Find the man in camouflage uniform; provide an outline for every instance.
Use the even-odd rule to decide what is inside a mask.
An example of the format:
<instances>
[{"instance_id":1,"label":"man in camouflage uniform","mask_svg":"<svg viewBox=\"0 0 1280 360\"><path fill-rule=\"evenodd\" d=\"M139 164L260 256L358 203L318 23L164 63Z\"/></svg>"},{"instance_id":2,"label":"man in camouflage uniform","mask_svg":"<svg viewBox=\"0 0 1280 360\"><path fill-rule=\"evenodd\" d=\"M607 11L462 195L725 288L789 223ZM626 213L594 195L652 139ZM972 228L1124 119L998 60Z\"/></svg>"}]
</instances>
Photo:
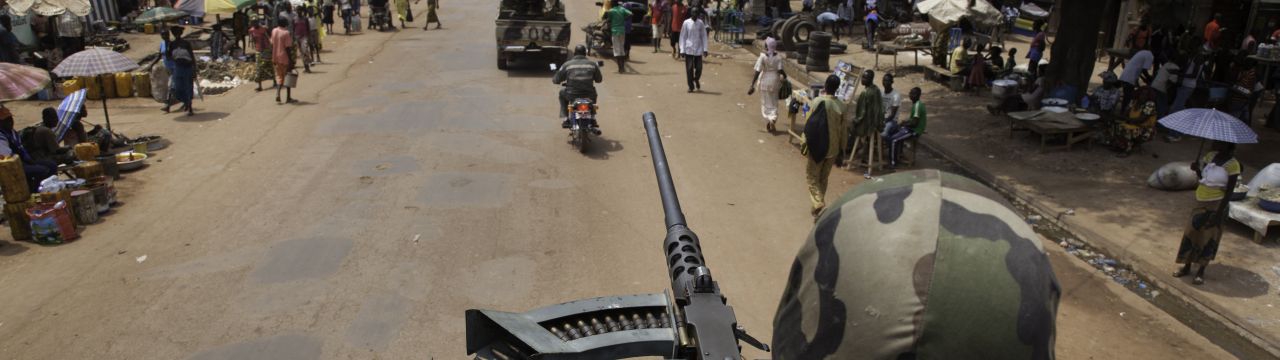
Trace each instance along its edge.
<instances>
[{"instance_id":1,"label":"man in camouflage uniform","mask_svg":"<svg viewBox=\"0 0 1280 360\"><path fill-rule=\"evenodd\" d=\"M1055 316L1061 291L1038 237L996 192L970 179L935 170L919 170L890 175L855 187L823 213L797 256L774 320L774 359L821 359L825 358L874 359L1054 359Z\"/></svg>"},{"instance_id":2,"label":"man in camouflage uniform","mask_svg":"<svg viewBox=\"0 0 1280 360\"><path fill-rule=\"evenodd\" d=\"M827 134L828 141L826 155L820 162L809 158L807 162L806 172L812 205L812 215L816 218L825 207L825 193L827 188L829 176L834 163L844 145L845 134L847 129L843 114L844 104L834 95L840 84L840 79L834 75L829 75L824 85L823 94L810 103L810 117L818 107L825 107L826 117L828 123Z\"/></svg>"}]
</instances>

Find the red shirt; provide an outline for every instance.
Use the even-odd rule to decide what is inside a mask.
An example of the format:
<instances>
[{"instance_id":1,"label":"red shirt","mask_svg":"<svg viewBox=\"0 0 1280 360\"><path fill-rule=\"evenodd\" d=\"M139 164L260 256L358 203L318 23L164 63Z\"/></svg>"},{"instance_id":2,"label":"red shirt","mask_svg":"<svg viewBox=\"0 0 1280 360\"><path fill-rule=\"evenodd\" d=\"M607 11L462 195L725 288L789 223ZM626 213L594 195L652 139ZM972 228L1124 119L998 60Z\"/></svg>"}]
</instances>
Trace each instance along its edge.
<instances>
[{"instance_id":1,"label":"red shirt","mask_svg":"<svg viewBox=\"0 0 1280 360\"><path fill-rule=\"evenodd\" d=\"M671 31L677 33L681 31L681 28L687 14L687 8L678 1L673 4L672 9L672 18Z\"/></svg>"},{"instance_id":2,"label":"red shirt","mask_svg":"<svg viewBox=\"0 0 1280 360\"><path fill-rule=\"evenodd\" d=\"M1219 46L1217 43L1221 35L1220 26L1215 19L1206 25L1204 29L1204 37L1205 41L1211 49L1215 49Z\"/></svg>"},{"instance_id":3,"label":"red shirt","mask_svg":"<svg viewBox=\"0 0 1280 360\"><path fill-rule=\"evenodd\" d=\"M650 12L651 20L651 25L660 25L661 17L662 13L662 9L656 6L652 7Z\"/></svg>"},{"instance_id":4,"label":"red shirt","mask_svg":"<svg viewBox=\"0 0 1280 360\"><path fill-rule=\"evenodd\" d=\"M272 32L271 37L271 41L273 53L272 59L275 64L281 64L285 65L290 64L289 55L289 49L292 45L292 37L289 31L282 27L277 27Z\"/></svg>"},{"instance_id":5,"label":"red shirt","mask_svg":"<svg viewBox=\"0 0 1280 360\"><path fill-rule=\"evenodd\" d=\"M268 28L259 26L255 26L249 30L251 38L252 38L257 52L262 53L266 52L269 48L270 42L268 32Z\"/></svg>"}]
</instances>

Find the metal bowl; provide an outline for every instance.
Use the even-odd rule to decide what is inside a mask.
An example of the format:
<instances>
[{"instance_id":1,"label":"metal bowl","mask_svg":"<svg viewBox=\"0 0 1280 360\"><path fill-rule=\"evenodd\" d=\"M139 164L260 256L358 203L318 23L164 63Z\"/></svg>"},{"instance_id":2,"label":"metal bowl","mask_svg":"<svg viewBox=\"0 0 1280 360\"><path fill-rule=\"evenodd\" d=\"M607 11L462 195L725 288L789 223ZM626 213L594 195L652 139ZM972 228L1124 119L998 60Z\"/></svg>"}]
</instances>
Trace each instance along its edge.
<instances>
[{"instance_id":1,"label":"metal bowl","mask_svg":"<svg viewBox=\"0 0 1280 360\"><path fill-rule=\"evenodd\" d=\"M120 171L130 171L139 169L144 165L147 158L147 154L141 154L130 152L124 152L122 153L116 154L117 166Z\"/></svg>"},{"instance_id":2,"label":"metal bowl","mask_svg":"<svg viewBox=\"0 0 1280 360\"><path fill-rule=\"evenodd\" d=\"M1046 107L1042 107L1042 110L1046 112L1053 113L1065 113L1069 111L1067 108L1059 106L1044 106Z\"/></svg>"},{"instance_id":3,"label":"metal bowl","mask_svg":"<svg viewBox=\"0 0 1280 360\"><path fill-rule=\"evenodd\" d=\"M1067 100L1058 98L1047 98L1042 100L1042 105L1047 106L1053 106L1064 107L1069 103Z\"/></svg>"}]
</instances>

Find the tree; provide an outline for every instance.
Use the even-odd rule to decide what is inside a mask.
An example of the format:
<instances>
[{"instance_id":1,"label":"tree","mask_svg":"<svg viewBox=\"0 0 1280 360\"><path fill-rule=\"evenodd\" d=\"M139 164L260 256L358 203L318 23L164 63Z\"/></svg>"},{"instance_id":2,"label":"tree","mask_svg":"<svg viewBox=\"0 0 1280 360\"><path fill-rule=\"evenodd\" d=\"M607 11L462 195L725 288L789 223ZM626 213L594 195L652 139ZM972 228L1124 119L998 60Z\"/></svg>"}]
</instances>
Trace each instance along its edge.
<instances>
[{"instance_id":1,"label":"tree","mask_svg":"<svg viewBox=\"0 0 1280 360\"><path fill-rule=\"evenodd\" d=\"M1051 57L1046 74L1046 84L1052 85L1057 84L1073 86L1079 93L1072 95L1077 98L1087 89L1097 59L1098 33L1104 17L1098 15L1109 13L1101 10L1109 6L1116 6L1116 1L1100 0L1059 0L1054 8L1062 20L1055 31L1056 37L1050 50Z\"/></svg>"}]
</instances>

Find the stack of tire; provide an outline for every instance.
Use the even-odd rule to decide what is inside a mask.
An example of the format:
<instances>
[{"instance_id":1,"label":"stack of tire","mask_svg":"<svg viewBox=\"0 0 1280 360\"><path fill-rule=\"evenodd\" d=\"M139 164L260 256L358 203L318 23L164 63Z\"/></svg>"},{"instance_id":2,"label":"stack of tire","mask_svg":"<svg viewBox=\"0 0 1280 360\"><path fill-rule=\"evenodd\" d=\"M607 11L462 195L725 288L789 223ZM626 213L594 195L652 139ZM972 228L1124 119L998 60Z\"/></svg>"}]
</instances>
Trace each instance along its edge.
<instances>
[{"instance_id":1,"label":"stack of tire","mask_svg":"<svg viewBox=\"0 0 1280 360\"><path fill-rule=\"evenodd\" d=\"M807 62L805 62L807 71L816 72L826 72L830 71L830 57L832 34L825 32L813 32L810 36L810 40L808 50Z\"/></svg>"},{"instance_id":2,"label":"stack of tire","mask_svg":"<svg viewBox=\"0 0 1280 360\"><path fill-rule=\"evenodd\" d=\"M810 15L802 14L791 17L784 21L776 22L772 30L773 33L779 35L779 51L792 51L796 50L796 43L809 42L810 33L819 28L815 18Z\"/></svg>"}]
</instances>

